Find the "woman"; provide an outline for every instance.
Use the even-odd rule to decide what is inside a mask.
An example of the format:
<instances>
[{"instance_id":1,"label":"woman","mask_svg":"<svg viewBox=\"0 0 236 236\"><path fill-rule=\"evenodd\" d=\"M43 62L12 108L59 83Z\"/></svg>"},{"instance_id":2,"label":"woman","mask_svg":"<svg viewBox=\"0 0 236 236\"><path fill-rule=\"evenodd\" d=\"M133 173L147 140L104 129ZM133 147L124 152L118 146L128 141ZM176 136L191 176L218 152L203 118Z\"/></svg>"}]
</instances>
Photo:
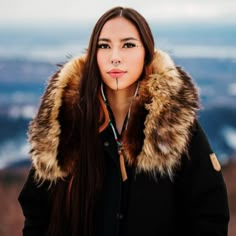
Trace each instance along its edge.
<instances>
[{"instance_id":1,"label":"woman","mask_svg":"<svg viewBox=\"0 0 236 236\"><path fill-rule=\"evenodd\" d=\"M197 112L199 105L197 92L189 76L180 68L176 66L167 54L159 50L154 51L154 40L146 20L136 11L128 8L116 7L105 13L98 21L92 33L87 53L84 57L74 59L64 65L50 80L39 109L29 128L29 140L31 144L32 167L27 181L19 197L25 218L23 235L100 235L105 236L122 235L158 235L162 236L173 235L226 235L229 216L226 190L219 163L208 142L197 120Z\"/></svg>"}]
</instances>

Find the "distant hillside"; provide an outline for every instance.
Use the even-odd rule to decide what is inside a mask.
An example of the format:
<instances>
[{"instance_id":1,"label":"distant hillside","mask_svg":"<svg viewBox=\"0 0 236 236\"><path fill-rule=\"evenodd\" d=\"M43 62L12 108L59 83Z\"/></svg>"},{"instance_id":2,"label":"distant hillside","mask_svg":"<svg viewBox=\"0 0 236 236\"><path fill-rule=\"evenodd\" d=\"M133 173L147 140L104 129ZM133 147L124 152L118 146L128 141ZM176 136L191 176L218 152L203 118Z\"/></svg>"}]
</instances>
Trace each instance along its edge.
<instances>
[{"instance_id":1,"label":"distant hillside","mask_svg":"<svg viewBox=\"0 0 236 236\"><path fill-rule=\"evenodd\" d=\"M193 58L175 58L176 64L177 64L184 67L190 74L194 75L195 79L201 82L204 82L204 80L209 80L214 83L212 85L216 83L224 83L235 82L236 66L236 61L235 61L231 59L221 59Z\"/></svg>"},{"instance_id":2,"label":"distant hillside","mask_svg":"<svg viewBox=\"0 0 236 236\"><path fill-rule=\"evenodd\" d=\"M204 110L199 113L199 118L202 125L206 132L210 142L214 150L220 158L222 162L227 162L230 155L231 156L236 156L236 110L229 107L213 107Z\"/></svg>"},{"instance_id":3,"label":"distant hillside","mask_svg":"<svg viewBox=\"0 0 236 236\"><path fill-rule=\"evenodd\" d=\"M0 70L1 72L0 83L5 84L13 84L11 83L21 84L28 83L33 84L44 83L45 80L57 69L56 65L53 65L47 62L33 61L29 61L22 59L0 59Z\"/></svg>"}]
</instances>

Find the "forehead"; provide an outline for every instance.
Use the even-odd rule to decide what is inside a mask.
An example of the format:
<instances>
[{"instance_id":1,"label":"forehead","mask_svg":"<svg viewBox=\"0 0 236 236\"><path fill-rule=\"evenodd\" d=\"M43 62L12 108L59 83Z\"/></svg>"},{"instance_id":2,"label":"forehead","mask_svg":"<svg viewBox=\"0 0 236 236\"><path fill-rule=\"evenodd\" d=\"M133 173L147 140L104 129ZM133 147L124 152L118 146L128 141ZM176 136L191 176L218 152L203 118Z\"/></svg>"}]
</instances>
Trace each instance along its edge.
<instances>
[{"instance_id":1,"label":"forehead","mask_svg":"<svg viewBox=\"0 0 236 236\"><path fill-rule=\"evenodd\" d=\"M140 41L140 36L138 31L136 27L128 20L123 17L116 17L116 18L109 20L105 23L101 31L99 38L107 38L112 40L113 39L120 39L129 37L133 37L139 39Z\"/></svg>"}]
</instances>

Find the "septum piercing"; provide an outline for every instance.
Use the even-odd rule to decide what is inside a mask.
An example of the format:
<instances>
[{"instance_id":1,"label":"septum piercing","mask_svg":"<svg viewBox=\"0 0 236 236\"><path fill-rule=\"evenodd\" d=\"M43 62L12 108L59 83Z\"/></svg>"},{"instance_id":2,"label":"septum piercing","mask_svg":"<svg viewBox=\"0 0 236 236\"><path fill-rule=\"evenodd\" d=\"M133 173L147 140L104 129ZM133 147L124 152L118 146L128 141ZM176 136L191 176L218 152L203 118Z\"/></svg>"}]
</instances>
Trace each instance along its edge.
<instances>
[{"instance_id":1,"label":"septum piercing","mask_svg":"<svg viewBox=\"0 0 236 236\"><path fill-rule=\"evenodd\" d=\"M120 64L120 61L112 61L112 65L116 67Z\"/></svg>"}]
</instances>

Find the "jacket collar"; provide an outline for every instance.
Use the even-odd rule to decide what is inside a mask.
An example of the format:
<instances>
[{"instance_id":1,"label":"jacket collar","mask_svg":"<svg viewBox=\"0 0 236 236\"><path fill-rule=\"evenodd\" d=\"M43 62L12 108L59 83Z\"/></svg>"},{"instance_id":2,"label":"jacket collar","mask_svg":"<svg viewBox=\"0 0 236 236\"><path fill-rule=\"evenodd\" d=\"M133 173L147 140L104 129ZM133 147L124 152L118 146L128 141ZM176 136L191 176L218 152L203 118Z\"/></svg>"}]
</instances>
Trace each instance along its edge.
<instances>
[{"instance_id":1,"label":"jacket collar","mask_svg":"<svg viewBox=\"0 0 236 236\"><path fill-rule=\"evenodd\" d=\"M197 91L190 77L180 68L176 66L169 56L164 52L158 50L149 69L149 76L141 81L138 95L133 102L129 124L127 129L124 135L123 142L126 154L126 160L129 165L135 165L137 172L146 172L155 177L156 173L172 177L176 169L180 164L182 154L187 151L189 140L191 136L191 128L196 118L196 114L199 104ZM84 57L73 59L64 65L61 70L52 77L44 94L37 114L30 124L28 135L31 146L31 151L32 163L36 170L36 178L40 180L45 180L56 181L57 178L63 178L69 174L64 171L58 160L58 151L60 132L60 124L58 120L59 111L63 103L69 108L73 109L73 104L78 101L78 87L81 75L81 69L84 64Z\"/></svg>"}]
</instances>

